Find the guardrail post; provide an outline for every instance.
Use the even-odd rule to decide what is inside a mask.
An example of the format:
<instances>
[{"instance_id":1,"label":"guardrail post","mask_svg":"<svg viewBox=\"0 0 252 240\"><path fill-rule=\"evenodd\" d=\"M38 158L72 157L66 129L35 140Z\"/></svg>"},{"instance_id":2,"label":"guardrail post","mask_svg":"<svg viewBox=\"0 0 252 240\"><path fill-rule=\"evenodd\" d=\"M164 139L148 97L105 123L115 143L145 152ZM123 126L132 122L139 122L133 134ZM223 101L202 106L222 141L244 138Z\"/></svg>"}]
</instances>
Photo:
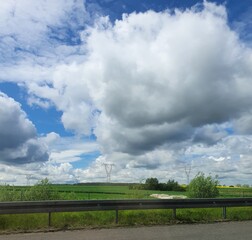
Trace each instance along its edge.
<instances>
[{"instance_id":1,"label":"guardrail post","mask_svg":"<svg viewBox=\"0 0 252 240\"><path fill-rule=\"evenodd\" d=\"M223 209L223 219L226 219L226 206L224 206Z\"/></svg>"},{"instance_id":2,"label":"guardrail post","mask_svg":"<svg viewBox=\"0 0 252 240\"><path fill-rule=\"evenodd\" d=\"M49 212L48 215L48 226L51 227L51 212Z\"/></svg>"},{"instance_id":3,"label":"guardrail post","mask_svg":"<svg viewBox=\"0 0 252 240\"><path fill-rule=\"evenodd\" d=\"M172 215L173 219L176 219L176 208L173 208L173 212Z\"/></svg>"},{"instance_id":4,"label":"guardrail post","mask_svg":"<svg viewBox=\"0 0 252 240\"><path fill-rule=\"evenodd\" d=\"M21 188L21 196L20 194L21 197L21 201L23 201L23 190Z\"/></svg>"},{"instance_id":5,"label":"guardrail post","mask_svg":"<svg viewBox=\"0 0 252 240\"><path fill-rule=\"evenodd\" d=\"M116 208L116 216L115 223L118 224L119 218L118 208L117 210Z\"/></svg>"}]
</instances>

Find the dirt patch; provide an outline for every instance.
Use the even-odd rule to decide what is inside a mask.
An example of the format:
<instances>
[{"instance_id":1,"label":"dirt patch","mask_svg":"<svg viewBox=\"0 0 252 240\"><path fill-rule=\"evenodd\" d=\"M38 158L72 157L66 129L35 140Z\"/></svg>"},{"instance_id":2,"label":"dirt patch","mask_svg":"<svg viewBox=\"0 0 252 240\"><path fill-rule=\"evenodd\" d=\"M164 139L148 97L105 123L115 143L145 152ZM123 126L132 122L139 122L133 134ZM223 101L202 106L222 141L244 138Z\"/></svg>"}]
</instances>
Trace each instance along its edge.
<instances>
[{"instance_id":1,"label":"dirt patch","mask_svg":"<svg viewBox=\"0 0 252 240\"><path fill-rule=\"evenodd\" d=\"M187 198L186 196L182 195L175 195L161 194L151 194L150 197L152 197L160 199L183 199Z\"/></svg>"}]
</instances>

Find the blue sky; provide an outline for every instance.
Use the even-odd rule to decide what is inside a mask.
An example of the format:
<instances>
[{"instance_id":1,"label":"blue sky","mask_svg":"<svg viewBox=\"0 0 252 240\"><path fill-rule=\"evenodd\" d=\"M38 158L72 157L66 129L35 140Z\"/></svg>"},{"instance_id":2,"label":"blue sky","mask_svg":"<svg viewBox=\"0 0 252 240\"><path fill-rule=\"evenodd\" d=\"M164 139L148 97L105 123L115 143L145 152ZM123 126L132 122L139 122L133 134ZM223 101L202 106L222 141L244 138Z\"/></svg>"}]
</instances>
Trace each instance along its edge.
<instances>
[{"instance_id":1,"label":"blue sky","mask_svg":"<svg viewBox=\"0 0 252 240\"><path fill-rule=\"evenodd\" d=\"M26 176L32 175L32 184L45 177L56 183L106 181L104 163L114 164L112 182L136 182L149 177L159 177L162 182L172 178L182 183L186 181L185 166L192 165L191 178L200 171L219 176L223 184L251 183L252 150L252 96L250 92L252 71L252 0L205 1L189 0L100 0L96 1L86 0L51 1L13 0L8 1L0 0L0 139L0 179L1 183L26 184Z\"/></svg>"}]
</instances>

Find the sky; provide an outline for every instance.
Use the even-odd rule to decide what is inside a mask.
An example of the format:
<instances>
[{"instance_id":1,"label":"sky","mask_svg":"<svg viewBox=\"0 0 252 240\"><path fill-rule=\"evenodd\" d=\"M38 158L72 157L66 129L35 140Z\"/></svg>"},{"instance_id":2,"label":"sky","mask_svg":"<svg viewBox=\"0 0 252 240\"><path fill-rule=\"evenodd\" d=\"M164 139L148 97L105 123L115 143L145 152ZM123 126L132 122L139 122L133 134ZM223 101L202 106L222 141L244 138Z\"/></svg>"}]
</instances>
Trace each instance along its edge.
<instances>
[{"instance_id":1,"label":"sky","mask_svg":"<svg viewBox=\"0 0 252 240\"><path fill-rule=\"evenodd\" d=\"M189 176L191 180L198 172L217 177L222 185L252 184L252 0L212 0L206 1L192 0L38 0L0 0L0 184L22 185L33 184L46 177L53 183L107 182L105 164L112 165L111 182L141 182L150 177L157 177L161 183L173 179L181 183L187 183L186 171L191 170Z\"/></svg>"}]
</instances>

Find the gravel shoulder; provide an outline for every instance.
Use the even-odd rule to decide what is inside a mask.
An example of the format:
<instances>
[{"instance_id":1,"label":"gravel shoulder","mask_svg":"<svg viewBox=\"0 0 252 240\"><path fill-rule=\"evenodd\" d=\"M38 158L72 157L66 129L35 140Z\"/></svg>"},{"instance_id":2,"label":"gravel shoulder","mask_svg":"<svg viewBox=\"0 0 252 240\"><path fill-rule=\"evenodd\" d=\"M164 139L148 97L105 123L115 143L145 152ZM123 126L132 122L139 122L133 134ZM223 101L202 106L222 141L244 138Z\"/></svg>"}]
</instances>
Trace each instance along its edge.
<instances>
[{"instance_id":1,"label":"gravel shoulder","mask_svg":"<svg viewBox=\"0 0 252 240\"><path fill-rule=\"evenodd\" d=\"M186 225L182 224L181 225L159 226L148 227L126 228L100 229L66 231L29 233L15 234L1 235L0 238L2 240L66 240L72 239L77 240L109 240L113 239L120 240L169 240L175 239L178 240L182 239L191 240L238 240L236 239L248 240L252 240L252 221L245 221L243 222L229 222L206 224L190 224Z\"/></svg>"}]
</instances>

